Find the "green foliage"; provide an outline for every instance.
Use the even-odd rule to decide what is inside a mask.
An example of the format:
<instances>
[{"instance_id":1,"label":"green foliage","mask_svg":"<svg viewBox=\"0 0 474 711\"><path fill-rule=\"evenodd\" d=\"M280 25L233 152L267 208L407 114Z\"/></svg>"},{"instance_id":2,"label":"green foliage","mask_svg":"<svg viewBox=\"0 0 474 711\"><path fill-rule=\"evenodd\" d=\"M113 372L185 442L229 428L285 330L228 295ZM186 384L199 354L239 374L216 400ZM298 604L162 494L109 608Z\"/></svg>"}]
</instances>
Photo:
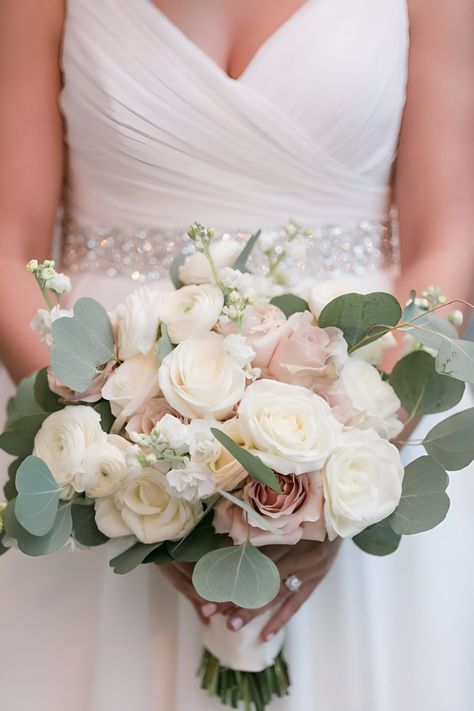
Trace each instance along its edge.
<instances>
[{"instance_id":1,"label":"green foliage","mask_svg":"<svg viewBox=\"0 0 474 711\"><path fill-rule=\"evenodd\" d=\"M34 384L34 397L41 410L50 413L63 409L64 405L59 400L59 396L51 391L49 387L47 374L49 369L45 368L37 372Z\"/></svg>"},{"instance_id":2,"label":"green foliage","mask_svg":"<svg viewBox=\"0 0 474 711\"><path fill-rule=\"evenodd\" d=\"M400 502L396 510L387 520L394 531L401 535L407 535L419 533L433 528L443 521L447 514L450 503L446 491L449 481L447 473L438 461L429 456L423 456L409 464L405 469L402 494Z\"/></svg>"},{"instance_id":3,"label":"green foliage","mask_svg":"<svg viewBox=\"0 0 474 711\"><path fill-rule=\"evenodd\" d=\"M198 524L192 529L188 535L179 541L171 541L167 543L167 549L173 560L185 562L196 562L207 553L220 547L222 543L228 539L227 535L217 534L214 529L213 524L214 509L210 508L204 515Z\"/></svg>"},{"instance_id":4,"label":"green foliage","mask_svg":"<svg viewBox=\"0 0 474 711\"><path fill-rule=\"evenodd\" d=\"M281 530L254 510L248 503L230 493L219 488L219 494L239 507L246 512L249 523L254 525L264 530L268 531L277 535L281 535Z\"/></svg>"},{"instance_id":5,"label":"green foliage","mask_svg":"<svg viewBox=\"0 0 474 711\"><path fill-rule=\"evenodd\" d=\"M403 323L410 321L410 324L402 327L401 330L405 331L415 340L420 342L427 348L438 351L444 338L452 339L456 339L458 335L456 329L452 324L435 312L428 312L418 307L414 302L410 302L403 312L402 319Z\"/></svg>"},{"instance_id":6,"label":"green foliage","mask_svg":"<svg viewBox=\"0 0 474 711\"><path fill-rule=\"evenodd\" d=\"M212 551L199 560L194 569L193 576L193 583L198 594L204 599L215 602L231 602L240 607L250 609L256 609L269 603L277 596L280 586L280 578L278 569L273 561L248 542L241 545L228 547Z\"/></svg>"},{"instance_id":7,"label":"green foliage","mask_svg":"<svg viewBox=\"0 0 474 711\"><path fill-rule=\"evenodd\" d=\"M143 560L143 564L165 565L173 562L173 558L170 554L164 542L160 546L153 551Z\"/></svg>"},{"instance_id":8,"label":"green foliage","mask_svg":"<svg viewBox=\"0 0 474 711\"><path fill-rule=\"evenodd\" d=\"M8 401L7 408L7 414L6 429L9 429L14 422L27 416L40 413L42 409L38 404L35 398L35 381L38 374L35 372L23 379L18 386L15 395Z\"/></svg>"},{"instance_id":9,"label":"green foliage","mask_svg":"<svg viewBox=\"0 0 474 711\"><path fill-rule=\"evenodd\" d=\"M247 272L247 262L255 245L261 234L261 230L259 230L253 234L247 242L245 246L235 262L233 266L233 269L243 272Z\"/></svg>"},{"instance_id":10,"label":"green foliage","mask_svg":"<svg viewBox=\"0 0 474 711\"><path fill-rule=\"evenodd\" d=\"M171 280L176 289L182 288L183 284L179 276L179 271L181 266L186 262L187 255L183 254L179 254L173 261L169 272Z\"/></svg>"},{"instance_id":11,"label":"green foliage","mask_svg":"<svg viewBox=\"0 0 474 711\"><path fill-rule=\"evenodd\" d=\"M158 358L160 363L174 350L174 346L171 341L169 337L167 326L163 322L161 325L161 335L157 343L157 350Z\"/></svg>"},{"instance_id":12,"label":"green foliage","mask_svg":"<svg viewBox=\"0 0 474 711\"><path fill-rule=\"evenodd\" d=\"M47 417L49 413L44 413L31 414L16 420L10 424L8 428L0 435L0 448L12 455L23 458L31 454L34 443L34 439L42 424Z\"/></svg>"},{"instance_id":13,"label":"green foliage","mask_svg":"<svg viewBox=\"0 0 474 711\"><path fill-rule=\"evenodd\" d=\"M4 554L9 551L9 548L3 545L3 542L2 542L5 535L5 532L3 531L1 532L0 533L0 556Z\"/></svg>"},{"instance_id":14,"label":"green foliage","mask_svg":"<svg viewBox=\"0 0 474 711\"><path fill-rule=\"evenodd\" d=\"M109 564L113 568L115 573L121 575L129 573L146 560L156 549L160 548L163 544L162 542L150 544L146 544L139 542L137 542L130 548L112 559Z\"/></svg>"},{"instance_id":15,"label":"green foliage","mask_svg":"<svg viewBox=\"0 0 474 711\"><path fill-rule=\"evenodd\" d=\"M440 345L438 353L436 357L436 368L438 372L459 380L474 384L474 342L460 339L443 339Z\"/></svg>"},{"instance_id":16,"label":"green foliage","mask_svg":"<svg viewBox=\"0 0 474 711\"><path fill-rule=\"evenodd\" d=\"M302 298L293 294L284 294L282 295L276 296L271 299L270 303L278 307L285 315L288 318L295 313L310 311L310 308L308 302Z\"/></svg>"},{"instance_id":17,"label":"green foliage","mask_svg":"<svg viewBox=\"0 0 474 711\"><path fill-rule=\"evenodd\" d=\"M78 543L88 547L95 547L106 543L109 539L98 528L95 519L95 509L93 505L78 505L74 504L72 507L72 515L74 536Z\"/></svg>"},{"instance_id":18,"label":"green foliage","mask_svg":"<svg viewBox=\"0 0 474 711\"><path fill-rule=\"evenodd\" d=\"M394 532L387 519L384 520L369 527L353 538L353 542L364 551L372 555L383 556L390 554L396 551L401 541L401 535Z\"/></svg>"},{"instance_id":19,"label":"green foliage","mask_svg":"<svg viewBox=\"0 0 474 711\"><path fill-rule=\"evenodd\" d=\"M56 320L53 324L53 334L54 344L51 352L52 368L55 375L63 384L77 392L82 392L86 391L100 366L115 358L115 351L112 324L107 313L100 303L90 298L82 298L75 305L73 318L65 317Z\"/></svg>"},{"instance_id":20,"label":"green foliage","mask_svg":"<svg viewBox=\"0 0 474 711\"><path fill-rule=\"evenodd\" d=\"M19 458L10 463L8 470L8 478L4 486L4 493L7 500L8 501L14 498L16 498L17 494L16 485L16 475L19 467L24 460L25 459Z\"/></svg>"},{"instance_id":21,"label":"green foliage","mask_svg":"<svg viewBox=\"0 0 474 711\"><path fill-rule=\"evenodd\" d=\"M461 470L470 464L474 459L474 408L470 408L453 415L433 427L424 439L423 444L428 454L435 458L449 471Z\"/></svg>"},{"instance_id":22,"label":"green foliage","mask_svg":"<svg viewBox=\"0 0 474 711\"><path fill-rule=\"evenodd\" d=\"M95 411L100 415L100 422L102 430L109 434L115 421L114 415L112 414L110 402L105 400L102 400L92 406Z\"/></svg>"},{"instance_id":23,"label":"green foliage","mask_svg":"<svg viewBox=\"0 0 474 711\"><path fill-rule=\"evenodd\" d=\"M58 510L54 524L50 532L44 536L34 536L24 529L16 519L15 512L16 500L11 500L8 505L3 515L4 523L6 534L17 541L18 547L24 554L35 557L49 554L63 548L71 535L72 525L71 507L70 503L62 503Z\"/></svg>"},{"instance_id":24,"label":"green foliage","mask_svg":"<svg viewBox=\"0 0 474 711\"><path fill-rule=\"evenodd\" d=\"M257 457L238 445L230 437L220 430L216 428L211 428L212 433L223 447L241 464L251 477L263 483L277 493L281 493L281 488L277 477L274 472Z\"/></svg>"},{"instance_id":25,"label":"green foliage","mask_svg":"<svg viewBox=\"0 0 474 711\"><path fill-rule=\"evenodd\" d=\"M45 462L35 456L28 456L19 467L16 476L16 488L18 492L15 508L15 514L18 521L23 528L34 536L43 536L49 533L55 524L61 490Z\"/></svg>"},{"instance_id":26,"label":"green foliage","mask_svg":"<svg viewBox=\"0 0 474 711\"><path fill-rule=\"evenodd\" d=\"M417 417L427 414L441 412L449 409L460 401L464 392L464 383L440 374L436 372L435 361L431 355L424 351L415 351L402 358L395 366L390 376L390 382L405 409L410 417Z\"/></svg>"},{"instance_id":27,"label":"green foliage","mask_svg":"<svg viewBox=\"0 0 474 711\"><path fill-rule=\"evenodd\" d=\"M323 328L332 326L341 329L351 351L376 340L386 333L399 322L402 312L400 305L392 295L380 291L365 295L352 293L338 297L332 301L323 309L318 320L319 326Z\"/></svg>"}]
</instances>

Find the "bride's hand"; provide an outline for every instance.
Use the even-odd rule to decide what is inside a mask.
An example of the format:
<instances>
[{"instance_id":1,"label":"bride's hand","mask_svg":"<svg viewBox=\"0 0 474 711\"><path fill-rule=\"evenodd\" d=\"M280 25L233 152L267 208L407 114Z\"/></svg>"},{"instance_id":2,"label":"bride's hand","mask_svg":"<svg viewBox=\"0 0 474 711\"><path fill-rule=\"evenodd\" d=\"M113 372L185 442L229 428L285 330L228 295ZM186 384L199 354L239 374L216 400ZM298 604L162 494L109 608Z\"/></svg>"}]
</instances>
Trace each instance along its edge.
<instances>
[{"instance_id":1,"label":"bride's hand","mask_svg":"<svg viewBox=\"0 0 474 711\"><path fill-rule=\"evenodd\" d=\"M292 617L309 597L328 572L337 554L341 540L337 539L332 542L327 540L322 543L311 541L301 541L297 544L292 546L270 546L265 549L265 553L275 562L279 570L282 582L279 594L270 604L265 607L254 610L243 609L232 605L222 605L219 611L227 616L227 625L231 630L238 631L251 620L267 610L275 608L275 612L261 632L262 639L267 640L279 631ZM303 583L297 592L289 592L283 581L291 575L297 576Z\"/></svg>"}]
</instances>

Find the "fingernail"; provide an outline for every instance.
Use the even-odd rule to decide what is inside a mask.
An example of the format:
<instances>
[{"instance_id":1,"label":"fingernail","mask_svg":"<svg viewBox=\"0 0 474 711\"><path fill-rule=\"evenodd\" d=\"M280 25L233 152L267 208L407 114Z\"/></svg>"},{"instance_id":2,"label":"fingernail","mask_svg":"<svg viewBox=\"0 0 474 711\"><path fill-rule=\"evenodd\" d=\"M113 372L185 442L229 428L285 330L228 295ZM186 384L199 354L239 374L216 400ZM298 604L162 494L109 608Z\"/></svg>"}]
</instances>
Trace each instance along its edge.
<instances>
[{"instance_id":1,"label":"fingernail","mask_svg":"<svg viewBox=\"0 0 474 711\"><path fill-rule=\"evenodd\" d=\"M242 619L237 617L230 620L230 625L234 631L237 631L241 629L244 623Z\"/></svg>"},{"instance_id":2,"label":"fingernail","mask_svg":"<svg viewBox=\"0 0 474 711\"><path fill-rule=\"evenodd\" d=\"M203 605L202 605L201 609L202 613L205 617L210 617L216 613L217 609L217 605L213 603L207 603Z\"/></svg>"},{"instance_id":3,"label":"fingernail","mask_svg":"<svg viewBox=\"0 0 474 711\"><path fill-rule=\"evenodd\" d=\"M271 632L267 634L264 639L267 641L271 640L275 635L275 633Z\"/></svg>"}]
</instances>

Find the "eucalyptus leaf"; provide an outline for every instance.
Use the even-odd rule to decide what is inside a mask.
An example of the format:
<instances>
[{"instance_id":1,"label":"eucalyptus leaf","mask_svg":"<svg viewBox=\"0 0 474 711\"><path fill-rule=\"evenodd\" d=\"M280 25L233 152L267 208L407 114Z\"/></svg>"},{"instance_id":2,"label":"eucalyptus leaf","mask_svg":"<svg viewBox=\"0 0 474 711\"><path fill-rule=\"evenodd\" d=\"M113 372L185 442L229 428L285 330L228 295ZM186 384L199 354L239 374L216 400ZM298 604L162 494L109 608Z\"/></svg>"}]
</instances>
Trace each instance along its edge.
<instances>
[{"instance_id":1,"label":"eucalyptus leaf","mask_svg":"<svg viewBox=\"0 0 474 711\"><path fill-rule=\"evenodd\" d=\"M447 514L450 503L446 490L449 480L447 473L441 464L435 459L429 456L422 456L408 465L405 470L401 500L395 512L387 519L394 532L403 535L410 535L430 530L443 521Z\"/></svg>"},{"instance_id":2,"label":"eucalyptus leaf","mask_svg":"<svg viewBox=\"0 0 474 711\"><path fill-rule=\"evenodd\" d=\"M166 565L174 561L167 548L165 543L163 543L154 550L143 560L143 564Z\"/></svg>"},{"instance_id":3,"label":"eucalyptus leaf","mask_svg":"<svg viewBox=\"0 0 474 711\"><path fill-rule=\"evenodd\" d=\"M460 339L443 339L440 345L436 359L436 368L438 372L455 379L474 384L474 342Z\"/></svg>"},{"instance_id":4,"label":"eucalyptus leaf","mask_svg":"<svg viewBox=\"0 0 474 711\"><path fill-rule=\"evenodd\" d=\"M34 394L36 401L41 409L49 413L54 412L58 410L63 409L64 405L60 401L59 396L50 390L48 380L48 369L44 368L37 373L34 385Z\"/></svg>"},{"instance_id":5,"label":"eucalyptus leaf","mask_svg":"<svg viewBox=\"0 0 474 711\"><path fill-rule=\"evenodd\" d=\"M230 437L220 430L216 428L211 428L211 432L219 442L243 467L251 477L261 482L277 493L281 493L281 487L278 479L274 472L257 457L238 445Z\"/></svg>"},{"instance_id":6,"label":"eucalyptus leaf","mask_svg":"<svg viewBox=\"0 0 474 711\"><path fill-rule=\"evenodd\" d=\"M6 510L3 515L6 534L17 541L17 544L20 551L27 555L35 557L49 554L63 548L71 535L72 527L71 505L67 503L61 505L58 510L53 528L46 536L34 536L24 529L17 520L15 514L15 507L16 501L12 500L8 505Z\"/></svg>"},{"instance_id":7,"label":"eucalyptus leaf","mask_svg":"<svg viewBox=\"0 0 474 711\"><path fill-rule=\"evenodd\" d=\"M85 392L96 375L100 366L115 358L115 351L112 324L106 311L100 303L90 298L81 298L74 307L74 316L60 318L54 321L52 328L54 341L51 353L52 368L55 375L64 385L80 393Z\"/></svg>"},{"instance_id":8,"label":"eucalyptus leaf","mask_svg":"<svg viewBox=\"0 0 474 711\"><path fill-rule=\"evenodd\" d=\"M421 343L427 348L438 351L445 338L452 339L457 339L458 335L456 328L450 322L443 318L436 312L428 312L418 307L414 302L410 302L403 312L402 317L402 323L413 322L408 325L401 327L400 330L407 332L413 339Z\"/></svg>"},{"instance_id":9,"label":"eucalyptus leaf","mask_svg":"<svg viewBox=\"0 0 474 711\"><path fill-rule=\"evenodd\" d=\"M474 459L474 408L469 408L451 416L434 426L425 437L423 444L428 454L435 458L449 471L461 470L470 464Z\"/></svg>"},{"instance_id":10,"label":"eucalyptus leaf","mask_svg":"<svg viewBox=\"0 0 474 711\"><path fill-rule=\"evenodd\" d=\"M95 519L95 510L94 506L73 504L72 509L72 515L74 536L78 543L88 547L95 547L106 543L109 539L98 528Z\"/></svg>"},{"instance_id":11,"label":"eucalyptus leaf","mask_svg":"<svg viewBox=\"0 0 474 711\"><path fill-rule=\"evenodd\" d=\"M180 268L185 262L188 256L184 254L179 254L173 261L170 268L169 272L170 278L172 282L176 289L180 289L183 285L179 275Z\"/></svg>"},{"instance_id":12,"label":"eucalyptus leaf","mask_svg":"<svg viewBox=\"0 0 474 711\"><path fill-rule=\"evenodd\" d=\"M398 324L402 314L402 310L399 303L392 295L382 292L376 292L365 295L357 293L352 293L340 296L329 303L322 311L318 320L319 326L323 328L332 327L337 327L342 330L350 351L376 340Z\"/></svg>"},{"instance_id":13,"label":"eucalyptus leaf","mask_svg":"<svg viewBox=\"0 0 474 711\"><path fill-rule=\"evenodd\" d=\"M197 525L192 530L189 534L180 541L171 541L167 543L167 549L173 559L184 562L196 562L207 553L220 547L223 541L228 540L227 535L217 534L214 529L213 524L214 509L208 509Z\"/></svg>"},{"instance_id":14,"label":"eucalyptus leaf","mask_svg":"<svg viewBox=\"0 0 474 711\"><path fill-rule=\"evenodd\" d=\"M257 527L270 532L276 535L282 536L282 531L258 513L246 502L230 493L219 488L219 493L225 498L242 509L247 513L249 522Z\"/></svg>"},{"instance_id":15,"label":"eucalyptus leaf","mask_svg":"<svg viewBox=\"0 0 474 711\"><path fill-rule=\"evenodd\" d=\"M45 462L36 456L28 456L19 467L16 476L16 487L18 494L16 501L15 512L16 517L21 526L34 536L43 536L49 533L55 524L61 490Z\"/></svg>"},{"instance_id":16,"label":"eucalyptus leaf","mask_svg":"<svg viewBox=\"0 0 474 711\"><path fill-rule=\"evenodd\" d=\"M370 554L380 556L388 555L396 551L399 546L401 539L401 535L396 533L392 528L386 519L369 527L357 535L352 539L355 544L364 551Z\"/></svg>"},{"instance_id":17,"label":"eucalyptus leaf","mask_svg":"<svg viewBox=\"0 0 474 711\"><path fill-rule=\"evenodd\" d=\"M7 408L7 412L6 429L10 428L14 422L27 416L37 414L42 412L42 408L38 404L35 397L35 382L37 375L36 371L22 380L18 386L14 396L8 401Z\"/></svg>"},{"instance_id":18,"label":"eucalyptus leaf","mask_svg":"<svg viewBox=\"0 0 474 711\"><path fill-rule=\"evenodd\" d=\"M270 303L278 307L285 315L288 318L295 313L310 311L309 303L304 299L293 294L284 294L276 296L271 299Z\"/></svg>"},{"instance_id":19,"label":"eucalyptus leaf","mask_svg":"<svg viewBox=\"0 0 474 711\"><path fill-rule=\"evenodd\" d=\"M4 546L2 542L4 538L5 534L5 532L3 531L1 532L0 533L0 556L4 554L10 550L9 547Z\"/></svg>"},{"instance_id":20,"label":"eucalyptus leaf","mask_svg":"<svg viewBox=\"0 0 474 711\"><path fill-rule=\"evenodd\" d=\"M92 406L95 411L100 415L100 424L103 431L110 433L112 429L115 419L114 415L112 414L110 402L105 400L102 400Z\"/></svg>"},{"instance_id":21,"label":"eucalyptus leaf","mask_svg":"<svg viewBox=\"0 0 474 711\"><path fill-rule=\"evenodd\" d=\"M162 545L162 542L150 544L146 544L139 542L137 542L130 548L112 559L109 564L114 570L115 573L121 575L129 573L145 561L146 558L154 551Z\"/></svg>"},{"instance_id":22,"label":"eucalyptus leaf","mask_svg":"<svg viewBox=\"0 0 474 711\"><path fill-rule=\"evenodd\" d=\"M48 413L40 413L28 415L20 419L16 419L0 436L0 448L12 455L19 457L25 457L32 453L34 443L34 439L44 421L48 417Z\"/></svg>"},{"instance_id":23,"label":"eucalyptus leaf","mask_svg":"<svg viewBox=\"0 0 474 711\"><path fill-rule=\"evenodd\" d=\"M4 486L4 493L7 501L16 498L17 494L16 485L16 475L19 468L21 464L24 460L23 458L19 458L11 462L8 468L8 478Z\"/></svg>"},{"instance_id":24,"label":"eucalyptus leaf","mask_svg":"<svg viewBox=\"0 0 474 711\"><path fill-rule=\"evenodd\" d=\"M238 257L233 266L233 269L243 272L247 271L247 262L255 245L259 238L262 230L258 230L257 232L252 235L245 245L245 246Z\"/></svg>"},{"instance_id":25,"label":"eucalyptus leaf","mask_svg":"<svg viewBox=\"0 0 474 711\"><path fill-rule=\"evenodd\" d=\"M435 359L425 351L415 351L402 358L395 366L390 376L389 380L407 413L411 417L418 417L423 415L445 411L457 404L462 398L465 388L464 383L436 372Z\"/></svg>"},{"instance_id":26,"label":"eucalyptus leaf","mask_svg":"<svg viewBox=\"0 0 474 711\"><path fill-rule=\"evenodd\" d=\"M196 590L203 599L215 602L231 602L240 607L247 609L254 609L259 608L271 602L279 592L280 586L280 576L277 568L273 561L248 542L241 545L228 547L213 551L201 558L194 568L193 577L193 583Z\"/></svg>"},{"instance_id":27,"label":"eucalyptus leaf","mask_svg":"<svg viewBox=\"0 0 474 711\"><path fill-rule=\"evenodd\" d=\"M157 350L158 358L160 363L174 350L174 346L169 337L168 328L163 322L161 325L161 335L157 343Z\"/></svg>"}]
</instances>

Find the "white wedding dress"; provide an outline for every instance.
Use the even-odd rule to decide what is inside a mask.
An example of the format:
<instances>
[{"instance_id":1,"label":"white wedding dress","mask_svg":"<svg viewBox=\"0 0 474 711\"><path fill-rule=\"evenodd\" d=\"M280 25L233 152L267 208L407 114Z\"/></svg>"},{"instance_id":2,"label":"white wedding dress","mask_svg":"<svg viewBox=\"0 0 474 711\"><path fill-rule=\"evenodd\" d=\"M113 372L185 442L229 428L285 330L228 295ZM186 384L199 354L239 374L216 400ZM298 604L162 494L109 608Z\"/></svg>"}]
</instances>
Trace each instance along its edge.
<instances>
[{"instance_id":1,"label":"white wedding dress","mask_svg":"<svg viewBox=\"0 0 474 711\"><path fill-rule=\"evenodd\" d=\"M389 182L404 104L409 37L406 0L309 0L263 44L238 81L231 79L148 0L68 0L62 59L65 83L61 99L67 131L68 167L65 203L68 221L63 244L65 263L74 276L75 296L95 296L110 308L147 277L166 289L166 266L180 245L179 234L195 219L220 231L280 227L292 217L305 226L322 228L323 242L314 244L319 261L307 259L306 275L323 262L329 275L352 268L363 274L367 291L389 281L380 268L380 241L390 204ZM403 540L400 551L384 560L368 556L347 541L329 575L290 624L286 649L293 677L292 695L271 705L273 711L470 711L474 706L472 671L474 656L474 569L472 565L474 476L472 469L452 474L452 510L444 524L431 533ZM106 565L113 552L107 548L73 553L64 550L48 558L29 559L12 550L0 559L0 707L10 711L214 711L222 707L199 689L196 673L201 650L201 627L190 605L171 588L155 566L144 566L127 576L115 576Z\"/></svg>"}]
</instances>

